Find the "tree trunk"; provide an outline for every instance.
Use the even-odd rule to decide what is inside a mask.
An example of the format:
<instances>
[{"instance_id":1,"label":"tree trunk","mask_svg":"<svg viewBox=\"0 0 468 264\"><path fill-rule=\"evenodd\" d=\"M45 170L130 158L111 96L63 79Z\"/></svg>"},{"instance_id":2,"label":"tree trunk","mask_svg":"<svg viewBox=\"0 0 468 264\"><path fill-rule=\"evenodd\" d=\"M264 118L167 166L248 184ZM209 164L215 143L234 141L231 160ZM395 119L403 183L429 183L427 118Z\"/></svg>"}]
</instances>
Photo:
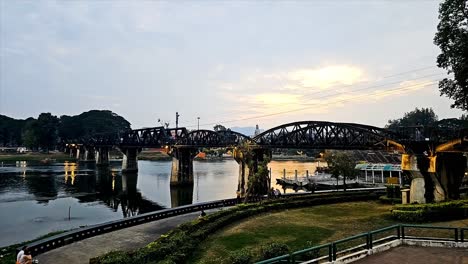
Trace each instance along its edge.
<instances>
[{"instance_id":1,"label":"tree trunk","mask_svg":"<svg viewBox=\"0 0 468 264\"><path fill-rule=\"evenodd\" d=\"M347 177L343 176L343 188L345 192L346 190L346 178Z\"/></svg>"}]
</instances>

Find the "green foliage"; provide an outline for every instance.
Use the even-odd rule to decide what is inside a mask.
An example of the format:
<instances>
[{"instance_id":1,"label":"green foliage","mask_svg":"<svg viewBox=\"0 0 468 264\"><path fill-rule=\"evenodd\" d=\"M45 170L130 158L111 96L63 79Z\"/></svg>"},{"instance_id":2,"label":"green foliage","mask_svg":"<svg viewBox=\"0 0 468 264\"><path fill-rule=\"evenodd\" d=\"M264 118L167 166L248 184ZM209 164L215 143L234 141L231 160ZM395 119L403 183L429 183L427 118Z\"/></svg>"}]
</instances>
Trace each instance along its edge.
<instances>
[{"instance_id":1,"label":"green foliage","mask_svg":"<svg viewBox=\"0 0 468 264\"><path fill-rule=\"evenodd\" d=\"M20 120L14 119L0 114L0 146L16 146L21 145L22 141L22 130L28 120Z\"/></svg>"},{"instance_id":2,"label":"green foliage","mask_svg":"<svg viewBox=\"0 0 468 264\"><path fill-rule=\"evenodd\" d=\"M92 110L76 116L61 116L61 122L59 128L59 137L66 139L74 139L82 137L88 137L98 133L115 133L121 131L130 129L130 123L122 117L108 110Z\"/></svg>"},{"instance_id":3,"label":"green foliage","mask_svg":"<svg viewBox=\"0 0 468 264\"><path fill-rule=\"evenodd\" d=\"M49 113L43 113L39 115L37 120L32 119L27 122L23 130L23 141L26 146L30 148L37 148L39 147L47 151L55 146L57 141L57 128L59 123L59 119Z\"/></svg>"},{"instance_id":4,"label":"green foliage","mask_svg":"<svg viewBox=\"0 0 468 264\"><path fill-rule=\"evenodd\" d=\"M94 259L90 263L97 264L104 260L123 259L120 254L127 254L130 259L130 263L163 263L160 261L166 261L178 263L184 263L197 248L204 239L218 230L236 221L255 215L269 211L290 208L295 208L313 205L341 202L376 199L377 196L367 192L348 194L332 194L310 195L292 197L285 199L272 200L254 204L243 204L232 208L207 215L204 220L198 219L181 225L145 247L134 252L125 253L121 252L112 252ZM115 258L108 255L118 255Z\"/></svg>"},{"instance_id":5,"label":"green foliage","mask_svg":"<svg viewBox=\"0 0 468 264\"><path fill-rule=\"evenodd\" d=\"M264 259L268 259L280 256L287 254L289 254L289 248L286 244L282 243L275 242L264 245L262 245L260 249L262 261Z\"/></svg>"},{"instance_id":6,"label":"green foliage","mask_svg":"<svg viewBox=\"0 0 468 264\"><path fill-rule=\"evenodd\" d=\"M8 264L15 263L16 259L16 249L22 246L33 242L60 234L67 231L54 231L42 236L32 240L23 242L21 243L15 244L0 248L0 264Z\"/></svg>"},{"instance_id":7,"label":"green foliage","mask_svg":"<svg viewBox=\"0 0 468 264\"><path fill-rule=\"evenodd\" d=\"M380 202L384 204L401 204L402 202L401 198L390 198L387 196L380 196L379 199Z\"/></svg>"},{"instance_id":8,"label":"green foliage","mask_svg":"<svg viewBox=\"0 0 468 264\"><path fill-rule=\"evenodd\" d=\"M422 204L396 205L391 213L392 217L398 220L406 222L429 222L447 220L467 218L468 214L468 200L458 200L456 201L451 201L438 203Z\"/></svg>"},{"instance_id":9,"label":"green foliage","mask_svg":"<svg viewBox=\"0 0 468 264\"><path fill-rule=\"evenodd\" d=\"M92 110L76 116L61 116L60 119L49 113L43 113L39 115L38 119L30 118L23 120L16 120L0 114L0 146L25 146L34 149L42 148L47 151L53 148L57 143L59 139L76 139L84 137L89 137L97 133L113 133L124 130L130 129L130 123L120 116L108 110Z\"/></svg>"},{"instance_id":10,"label":"green foliage","mask_svg":"<svg viewBox=\"0 0 468 264\"><path fill-rule=\"evenodd\" d=\"M398 185L388 184L390 185L386 185L386 188L387 198L400 198L401 201L401 187Z\"/></svg>"},{"instance_id":11,"label":"green foliage","mask_svg":"<svg viewBox=\"0 0 468 264\"><path fill-rule=\"evenodd\" d=\"M343 184L345 190L346 188L346 177L351 179L355 178L358 172L355 168L356 163L349 154L345 152L334 151L332 152L327 152L324 157L327 162L328 166L330 169L331 176L337 179L337 183L340 175L343 177Z\"/></svg>"},{"instance_id":12,"label":"green foliage","mask_svg":"<svg viewBox=\"0 0 468 264\"><path fill-rule=\"evenodd\" d=\"M230 253L228 259L229 263L234 264L245 264L252 263L252 256L251 252L245 249L241 249L241 250L234 251Z\"/></svg>"},{"instance_id":13,"label":"green foliage","mask_svg":"<svg viewBox=\"0 0 468 264\"><path fill-rule=\"evenodd\" d=\"M454 78L445 78L439 82L439 89L443 95L445 95L454 100L452 107L458 108L464 110L468 110L468 96L467 92L468 88L468 6L466 0L446 0L440 4L439 11L439 22L434 40L434 43L440 48L441 52L437 58L438 67L445 69Z\"/></svg>"},{"instance_id":14,"label":"green foliage","mask_svg":"<svg viewBox=\"0 0 468 264\"><path fill-rule=\"evenodd\" d=\"M217 132L220 131L225 131L228 129L224 126L219 124L216 124L213 128L213 130Z\"/></svg>"},{"instance_id":15,"label":"green foliage","mask_svg":"<svg viewBox=\"0 0 468 264\"><path fill-rule=\"evenodd\" d=\"M438 118L432 108L416 108L415 110L405 113L403 117L398 119L393 120L389 120L386 128L393 130L397 130L401 126L414 126L418 125L427 126L432 126L437 122Z\"/></svg>"}]
</instances>

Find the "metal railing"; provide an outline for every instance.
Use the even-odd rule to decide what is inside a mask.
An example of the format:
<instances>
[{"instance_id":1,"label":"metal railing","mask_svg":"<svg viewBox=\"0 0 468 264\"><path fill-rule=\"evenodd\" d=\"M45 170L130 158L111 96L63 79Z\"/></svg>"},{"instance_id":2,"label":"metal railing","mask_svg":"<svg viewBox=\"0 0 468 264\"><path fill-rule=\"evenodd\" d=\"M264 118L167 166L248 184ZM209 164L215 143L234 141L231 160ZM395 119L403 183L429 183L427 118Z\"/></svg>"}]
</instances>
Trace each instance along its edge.
<instances>
[{"instance_id":1,"label":"metal railing","mask_svg":"<svg viewBox=\"0 0 468 264\"><path fill-rule=\"evenodd\" d=\"M431 240L457 242L465 242L465 232L468 231L468 228L445 227L439 226L415 225L399 224L368 232L359 234L339 240L326 244L305 249L278 257L257 262L256 264L263 264L286 263L294 264L301 263L318 263L321 261L327 261L329 262L336 261L338 257L363 250L371 250L377 246L391 241L403 239L420 240ZM405 233L410 229L446 231L450 231L450 235L433 237L421 236L409 236ZM390 232L391 234L377 240L377 235L383 234ZM345 245L344 249L338 251L338 245ZM355 243L355 242L365 239L365 243ZM321 253L321 249L328 249Z\"/></svg>"},{"instance_id":2,"label":"metal railing","mask_svg":"<svg viewBox=\"0 0 468 264\"><path fill-rule=\"evenodd\" d=\"M160 210L122 219L94 225L69 231L34 242L27 245L34 256L63 246L68 244L99 235L137 225L146 223L171 217L199 211L217 208L227 207L236 205L241 201L236 198L232 198L230 199L226 199L181 206L174 208ZM357 193L365 191L369 192L382 191L386 188L372 188L362 189L350 189L345 192L348 194ZM338 192L334 190L332 191L322 191L318 194L314 195L314 198L319 198L323 194L328 194L332 195ZM268 199L265 196L249 198L249 202L257 202ZM284 197L311 195L310 191L305 193L287 194ZM20 251L19 247L16 251Z\"/></svg>"}]
</instances>

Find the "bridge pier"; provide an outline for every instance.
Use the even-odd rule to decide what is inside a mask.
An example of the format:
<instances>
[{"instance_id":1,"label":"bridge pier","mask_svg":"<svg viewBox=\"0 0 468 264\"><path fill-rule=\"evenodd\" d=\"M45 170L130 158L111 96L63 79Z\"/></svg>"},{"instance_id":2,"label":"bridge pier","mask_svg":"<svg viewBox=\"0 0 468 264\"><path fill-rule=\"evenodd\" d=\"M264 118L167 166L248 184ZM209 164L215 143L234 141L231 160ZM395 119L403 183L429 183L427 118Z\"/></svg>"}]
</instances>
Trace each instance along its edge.
<instances>
[{"instance_id":1,"label":"bridge pier","mask_svg":"<svg viewBox=\"0 0 468 264\"><path fill-rule=\"evenodd\" d=\"M171 178L170 185L180 185L191 184L193 189L193 159L198 153L197 149L189 148L173 148L171 155L173 157L172 161Z\"/></svg>"},{"instance_id":2,"label":"bridge pier","mask_svg":"<svg viewBox=\"0 0 468 264\"><path fill-rule=\"evenodd\" d=\"M141 148L131 147L126 148L121 146L120 150L123 154L122 167L122 172L137 172L138 170L138 155L141 151Z\"/></svg>"},{"instance_id":3,"label":"bridge pier","mask_svg":"<svg viewBox=\"0 0 468 264\"><path fill-rule=\"evenodd\" d=\"M245 197L247 195L249 186L249 182L254 179L255 174L262 173L267 175L260 176L255 183L250 184L252 187L257 189L255 193L262 194L267 194L270 187L270 180L268 176L269 174L267 166L264 162L271 159L271 150L267 149L260 149L249 150L245 151L244 150L236 149L233 151L234 155L233 154L234 158L239 165L239 169L238 186L237 190L240 194L241 197Z\"/></svg>"},{"instance_id":4,"label":"bridge pier","mask_svg":"<svg viewBox=\"0 0 468 264\"><path fill-rule=\"evenodd\" d=\"M418 155L413 155L403 154L402 159L402 170L412 178L410 192L410 203L424 203L444 201L450 199L459 199L459 188L465 172L466 164L466 157L461 153L441 152L434 156Z\"/></svg>"},{"instance_id":5,"label":"bridge pier","mask_svg":"<svg viewBox=\"0 0 468 264\"><path fill-rule=\"evenodd\" d=\"M96 165L99 166L108 166L109 164L109 147L97 147L96 150L95 154Z\"/></svg>"},{"instance_id":6,"label":"bridge pier","mask_svg":"<svg viewBox=\"0 0 468 264\"><path fill-rule=\"evenodd\" d=\"M95 153L94 147L84 146L79 146L76 150L76 159L79 161L89 162L95 160Z\"/></svg>"},{"instance_id":7,"label":"bridge pier","mask_svg":"<svg viewBox=\"0 0 468 264\"><path fill-rule=\"evenodd\" d=\"M77 155L78 149L74 146L72 146L68 148L69 152L70 159L71 158L75 158Z\"/></svg>"},{"instance_id":8,"label":"bridge pier","mask_svg":"<svg viewBox=\"0 0 468 264\"><path fill-rule=\"evenodd\" d=\"M84 152L83 161L86 162L90 162L95 161L95 151L94 147L89 146L85 146L84 148Z\"/></svg>"}]
</instances>

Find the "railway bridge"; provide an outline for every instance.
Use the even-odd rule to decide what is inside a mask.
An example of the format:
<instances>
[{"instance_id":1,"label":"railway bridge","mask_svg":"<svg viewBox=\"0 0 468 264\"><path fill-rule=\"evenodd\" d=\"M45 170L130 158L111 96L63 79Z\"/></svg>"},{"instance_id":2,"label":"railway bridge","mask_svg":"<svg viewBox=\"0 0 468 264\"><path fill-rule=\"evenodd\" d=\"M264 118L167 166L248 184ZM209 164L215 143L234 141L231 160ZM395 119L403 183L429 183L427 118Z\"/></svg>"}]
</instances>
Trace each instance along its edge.
<instances>
[{"instance_id":1,"label":"railway bridge","mask_svg":"<svg viewBox=\"0 0 468 264\"><path fill-rule=\"evenodd\" d=\"M252 138L230 130L221 131L201 130L189 131L185 128L171 128L157 127L132 130L119 133L98 134L90 138L67 141L67 148L82 160L95 160L98 166L108 165L109 150L116 147L123 153L122 172L134 172L138 171L137 158L142 148L165 148L172 157L171 185L193 185L193 160L200 148L229 148L233 150L235 160L239 163L239 179L238 190L244 195L249 178L258 171L258 164L271 155L271 149L326 149L347 150L360 149L396 151L402 154L402 170L412 178L410 201L420 203L458 198L461 181L464 175L467 162L463 153L468 150L468 135L466 130L450 127L425 127L421 126L403 127L395 131L362 124L319 121L301 121L281 125L270 129Z\"/></svg>"}]
</instances>

